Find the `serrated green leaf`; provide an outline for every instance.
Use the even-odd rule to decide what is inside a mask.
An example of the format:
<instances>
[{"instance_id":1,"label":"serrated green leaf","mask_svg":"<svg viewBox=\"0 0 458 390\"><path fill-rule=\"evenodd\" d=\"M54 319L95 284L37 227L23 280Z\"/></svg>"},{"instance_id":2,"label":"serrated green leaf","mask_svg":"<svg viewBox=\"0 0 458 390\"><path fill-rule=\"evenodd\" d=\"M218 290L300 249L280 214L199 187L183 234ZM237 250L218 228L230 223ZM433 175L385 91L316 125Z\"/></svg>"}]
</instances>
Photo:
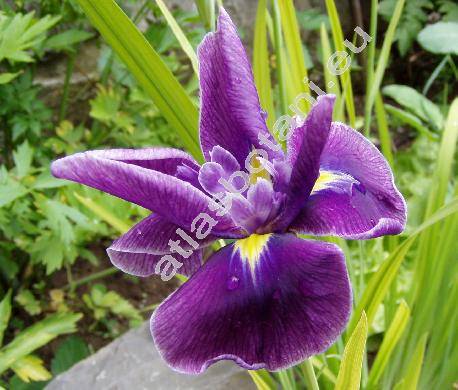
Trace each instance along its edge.
<instances>
[{"instance_id":1,"label":"serrated green leaf","mask_svg":"<svg viewBox=\"0 0 458 390\"><path fill-rule=\"evenodd\" d=\"M13 80L14 79L23 72L18 71L20 72L11 73L5 72L7 73L0 73L0 85L2 84L6 84Z\"/></svg>"},{"instance_id":2,"label":"serrated green leaf","mask_svg":"<svg viewBox=\"0 0 458 390\"><path fill-rule=\"evenodd\" d=\"M24 330L9 343L0 350L0 374L12 366L17 361L23 357L28 355L58 336L76 331L76 323L83 315L75 313L58 313L47 317L43 320L38 322Z\"/></svg>"},{"instance_id":3,"label":"serrated green leaf","mask_svg":"<svg viewBox=\"0 0 458 390\"><path fill-rule=\"evenodd\" d=\"M27 141L23 142L13 153L13 158L18 178L22 178L26 176L29 172L31 167L34 151Z\"/></svg>"},{"instance_id":4,"label":"serrated green leaf","mask_svg":"<svg viewBox=\"0 0 458 390\"><path fill-rule=\"evenodd\" d=\"M12 364L11 368L21 380L27 383L31 381L45 381L51 379L52 376L50 372L45 368L43 360L36 356L32 355L28 355L19 359Z\"/></svg>"},{"instance_id":5,"label":"serrated green leaf","mask_svg":"<svg viewBox=\"0 0 458 390\"><path fill-rule=\"evenodd\" d=\"M37 315L41 313L42 309L39 301L35 297L31 291L27 289L21 289L15 297L15 301L21 306L22 306L27 313L31 315Z\"/></svg>"}]
</instances>

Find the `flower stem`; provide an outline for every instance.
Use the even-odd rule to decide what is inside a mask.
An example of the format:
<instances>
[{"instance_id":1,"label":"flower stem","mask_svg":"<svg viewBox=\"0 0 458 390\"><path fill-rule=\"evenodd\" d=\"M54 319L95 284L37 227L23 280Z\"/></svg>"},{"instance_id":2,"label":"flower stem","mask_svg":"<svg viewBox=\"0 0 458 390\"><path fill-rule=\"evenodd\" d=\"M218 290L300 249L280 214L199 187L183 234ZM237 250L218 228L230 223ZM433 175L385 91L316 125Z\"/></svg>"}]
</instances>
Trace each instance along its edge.
<instances>
[{"instance_id":1,"label":"flower stem","mask_svg":"<svg viewBox=\"0 0 458 390\"><path fill-rule=\"evenodd\" d=\"M317 380L312 363L310 359L306 359L305 361L301 363L300 367L305 380L307 385L307 388L313 390L319 390L319 388Z\"/></svg>"}]
</instances>

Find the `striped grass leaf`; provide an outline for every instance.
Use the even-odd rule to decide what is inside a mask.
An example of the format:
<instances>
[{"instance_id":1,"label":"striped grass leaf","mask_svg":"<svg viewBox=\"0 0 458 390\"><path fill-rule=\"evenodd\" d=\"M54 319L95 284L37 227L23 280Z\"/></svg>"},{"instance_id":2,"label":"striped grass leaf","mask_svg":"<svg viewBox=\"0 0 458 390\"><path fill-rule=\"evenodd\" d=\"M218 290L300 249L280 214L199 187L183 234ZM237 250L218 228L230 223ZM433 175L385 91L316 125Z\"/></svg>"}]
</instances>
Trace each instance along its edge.
<instances>
[{"instance_id":1,"label":"striped grass leaf","mask_svg":"<svg viewBox=\"0 0 458 390\"><path fill-rule=\"evenodd\" d=\"M275 390L277 387L274 381L269 373L265 370L261 369L256 371L248 370L248 372L256 386L258 390Z\"/></svg>"},{"instance_id":2,"label":"striped grass leaf","mask_svg":"<svg viewBox=\"0 0 458 390\"><path fill-rule=\"evenodd\" d=\"M334 390L358 390L360 386L361 374L368 329L368 325L365 312L363 311L358 322L353 331L345 347L335 387Z\"/></svg>"},{"instance_id":3,"label":"striped grass leaf","mask_svg":"<svg viewBox=\"0 0 458 390\"><path fill-rule=\"evenodd\" d=\"M267 37L267 0L259 0L257 9L254 33L253 56L253 70L255 82L259 94L261 106L268 114L267 119L268 126L272 131L275 120L275 113L273 101L268 48Z\"/></svg>"},{"instance_id":4,"label":"striped grass leaf","mask_svg":"<svg viewBox=\"0 0 458 390\"><path fill-rule=\"evenodd\" d=\"M293 371L290 369L286 369L284 370L278 371L277 375L280 383L283 390L296 390L296 383L293 376Z\"/></svg>"},{"instance_id":5,"label":"striped grass leaf","mask_svg":"<svg viewBox=\"0 0 458 390\"><path fill-rule=\"evenodd\" d=\"M413 390L417 389L418 382L419 380L422 367L428 334L426 332L421 338L418 343L413 354L409 356L411 356L405 376L398 382L394 388L394 390Z\"/></svg>"},{"instance_id":6,"label":"striped grass leaf","mask_svg":"<svg viewBox=\"0 0 458 390\"><path fill-rule=\"evenodd\" d=\"M308 84L303 81L308 79L308 74L306 66L299 28L296 15L294 4L292 0L278 0L281 17L283 33L290 65L294 87L293 96L298 96L301 92L310 95L310 89ZM301 109L305 109L305 113L309 111L310 107L310 103L306 100L302 98L301 103Z\"/></svg>"},{"instance_id":7,"label":"striped grass leaf","mask_svg":"<svg viewBox=\"0 0 458 390\"><path fill-rule=\"evenodd\" d=\"M384 39L373 77L371 80L370 88L366 96L365 111L365 130L367 136L370 130L370 118L373 106L375 102L376 96L379 91L389 59L390 53L396 30L406 0L398 0L395 7L394 11L387 30L384 36Z\"/></svg>"},{"instance_id":8,"label":"striped grass leaf","mask_svg":"<svg viewBox=\"0 0 458 390\"><path fill-rule=\"evenodd\" d=\"M0 348L2 345L4 334L4 333L8 325L12 310L11 301L12 290L10 289L5 295L0 303Z\"/></svg>"},{"instance_id":9,"label":"striped grass leaf","mask_svg":"<svg viewBox=\"0 0 458 390\"><path fill-rule=\"evenodd\" d=\"M384 106L382 97L379 92L376 97L375 104L375 109L377 125L379 138L380 142L381 150L383 154L389 163L392 169L394 169L394 159L392 151L392 145L391 136L389 130L387 117Z\"/></svg>"},{"instance_id":10,"label":"striped grass leaf","mask_svg":"<svg viewBox=\"0 0 458 390\"><path fill-rule=\"evenodd\" d=\"M322 23L320 27L320 37L322 52L322 59L323 65L324 77L326 88L326 92L336 95L336 102L335 107L342 107L341 102L342 97L339 84L338 79L336 75L329 71L327 64L328 59L331 57L332 53L331 45L329 39L327 31L324 23ZM344 121L344 115L343 110L334 109L334 119L337 121Z\"/></svg>"},{"instance_id":11,"label":"striped grass leaf","mask_svg":"<svg viewBox=\"0 0 458 390\"><path fill-rule=\"evenodd\" d=\"M207 29L212 31L215 30L215 0L194 0L200 17L203 23Z\"/></svg>"},{"instance_id":12,"label":"striped grass leaf","mask_svg":"<svg viewBox=\"0 0 458 390\"><path fill-rule=\"evenodd\" d=\"M162 13L174 35L179 43L181 47L188 57L191 62L194 71L198 76L198 63L197 56L192 46L180 27L171 13L165 4L162 0L155 0Z\"/></svg>"},{"instance_id":13,"label":"striped grass leaf","mask_svg":"<svg viewBox=\"0 0 458 390\"><path fill-rule=\"evenodd\" d=\"M368 390L376 387L390 358L393 351L404 331L409 320L410 314L410 310L407 304L403 299L401 302L389 327L386 332L371 369L367 385Z\"/></svg>"},{"instance_id":14,"label":"striped grass leaf","mask_svg":"<svg viewBox=\"0 0 458 390\"><path fill-rule=\"evenodd\" d=\"M326 7L330 21L334 45L335 49L338 51L347 53L344 43L344 38L340 21L336 6L334 0L325 0ZM353 91L350 72L350 68L340 75L341 85L345 102L348 118L349 118L350 126L355 127L356 117L353 95Z\"/></svg>"},{"instance_id":15,"label":"striped grass leaf","mask_svg":"<svg viewBox=\"0 0 458 390\"><path fill-rule=\"evenodd\" d=\"M280 110L283 116L285 115L288 109L288 83L286 77L287 60L283 42L280 9L279 11L278 0L272 0L273 24L274 40L274 44L276 60L276 69L280 100Z\"/></svg>"},{"instance_id":16,"label":"striped grass leaf","mask_svg":"<svg viewBox=\"0 0 458 390\"><path fill-rule=\"evenodd\" d=\"M82 315L78 313L58 313L49 316L27 328L14 338L11 342L0 349L0 374L12 366L20 359L28 355L37 349L45 345L58 336L64 334L72 333L76 331L76 322L80 320Z\"/></svg>"},{"instance_id":17,"label":"striped grass leaf","mask_svg":"<svg viewBox=\"0 0 458 390\"><path fill-rule=\"evenodd\" d=\"M120 233L123 234L129 230L130 226L121 220L102 205L96 202L92 199L87 197L82 196L75 192L74 195L77 200L83 205L95 214L106 223Z\"/></svg>"},{"instance_id":18,"label":"striped grass leaf","mask_svg":"<svg viewBox=\"0 0 458 390\"><path fill-rule=\"evenodd\" d=\"M450 216L458 211L458 196L450 202L428 218L401 244L397 247L381 265L375 274L374 273L367 284L360 301L356 307L348 327L348 332L351 333L355 327L357 319L364 310L367 314L368 324L370 328L377 310L385 297L390 285L397 275L399 268L407 253L417 237L428 228Z\"/></svg>"},{"instance_id":19,"label":"striped grass leaf","mask_svg":"<svg viewBox=\"0 0 458 390\"><path fill-rule=\"evenodd\" d=\"M151 46L143 35L115 2L114 0L97 1L89 0L78 0L78 3L89 18L91 22L99 31L107 42L118 55L128 68L139 84L147 92L171 126L178 132L184 145L193 156L200 161L203 160L198 141L198 110L185 91L157 53Z\"/></svg>"}]
</instances>

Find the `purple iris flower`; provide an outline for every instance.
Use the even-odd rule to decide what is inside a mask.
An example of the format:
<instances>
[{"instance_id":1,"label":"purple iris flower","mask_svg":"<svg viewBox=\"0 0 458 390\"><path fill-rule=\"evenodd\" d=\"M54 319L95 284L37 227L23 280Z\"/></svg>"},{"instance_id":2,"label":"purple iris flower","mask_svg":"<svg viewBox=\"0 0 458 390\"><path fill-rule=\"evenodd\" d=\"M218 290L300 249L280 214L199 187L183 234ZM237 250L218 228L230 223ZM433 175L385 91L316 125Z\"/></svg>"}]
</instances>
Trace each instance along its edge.
<instances>
[{"instance_id":1,"label":"purple iris flower","mask_svg":"<svg viewBox=\"0 0 458 390\"><path fill-rule=\"evenodd\" d=\"M186 373L199 373L220 359L230 359L247 369L279 370L293 365L328 348L343 331L351 310L351 289L342 251L334 244L298 238L297 234L332 235L350 239L367 239L400 232L405 228L406 206L403 198L395 186L389 165L373 144L356 131L341 123L332 122L334 98L328 95L319 98L304 121L293 125L285 154L269 132L254 83L251 67L234 25L225 11L221 10L217 31L206 36L199 48L201 97L200 142L206 162L201 166L187 153L172 148L125 149L88 151L57 160L51 165L54 176L88 185L144 207L154 212L114 242L107 252L113 264L128 273L141 276L157 273L164 258L181 258L184 265L177 270L190 278L157 308L151 319L151 331L158 350L171 368ZM234 240L203 261L203 249L221 238ZM218 198L225 194L226 209L218 207ZM229 183L240 193L228 193L225 184ZM250 156L254 150L263 151L262 156Z\"/></svg>"}]
</instances>

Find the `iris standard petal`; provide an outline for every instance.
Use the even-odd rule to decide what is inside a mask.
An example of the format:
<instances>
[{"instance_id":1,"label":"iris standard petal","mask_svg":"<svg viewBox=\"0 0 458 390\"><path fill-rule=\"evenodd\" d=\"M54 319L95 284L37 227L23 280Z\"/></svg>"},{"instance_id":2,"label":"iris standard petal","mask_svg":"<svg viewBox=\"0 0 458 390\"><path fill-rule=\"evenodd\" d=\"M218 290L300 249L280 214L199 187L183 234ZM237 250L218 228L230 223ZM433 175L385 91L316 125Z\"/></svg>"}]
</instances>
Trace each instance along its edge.
<instances>
[{"instance_id":1,"label":"iris standard petal","mask_svg":"<svg viewBox=\"0 0 458 390\"><path fill-rule=\"evenodd\" d=\"M170 254L177 260L183 264L178 270L179 273L188 276L192 275L201 265L202 257L202 251L201 249L211 244L215 239L212 235L207 236L204 240L197 240L194 234L189 231L185 231L178 226L165 220L157 214L153 214L141 221L114 242L107 250L107 252L113 264L124 272L138 276L148 276L159 272L155 272L155 268L157 264L161 259L163 255Z\"/></svg>"},{"instance_id":2,"label":"iris standard petal","mask_svg":"<svg viewBox=\"0 0 458 390\"><path fill-rule=\"evenodd\" d=\"M258 137L262 136L274 143L274 139L269 132L260 106L258 94L254 82L251 66L235 27L226 11L221 7L217 31L206 36L198 49L201 99L200 128L200 139L202 150L206 159L210 161L210 153L214 146L219 145L231 153L243 167L246 158L253 148L261 148ZM271 157L280 153L266 149Z\"/></svg>"},{"instance_id":3,"label":"iris standard petal","mask_svg":"<svg viewBox=\"0 0 458 390\"><path fill-rule=\"evenodd\" d=\"M54 176L77 182L103 191L139 205L155 212L174 224L189 229L195 217L200 213L206 213L214 218L219 224L213 229L220 232L233 228L232 221L227 217L218 217L209 210L210 198L190 184L167 174L140 166L128 159L124 161L112 159L110 154L100 151L91 151L72 155L53 162L51 169Z\"/></svg>"},{"instance_id":4,"label":"iris standard petal","mask_svg":"<svg viewBox=\"0 0 458 390\"><path fill-rule=\"evenodd\" d=\"M297 219L291 224L291 229L303 233L317 235L336 235L352 239L367 239L389 234L398 234L404 230L406 221L406 205L403 197L394 184L392 171L384 157L372 143L356 131L341 123L333 123L328 141L323 151L320 162L321 175L317 182L311 195Z\"/></svg>"},{"instance_id":5,"label":"iris standard petal","mask_svg":"<svg viewBox=\"0 0 458 390\"><path fill-rule=\"evenodd\" d=\"M342 252L335 245L323 242L302 240L291 234L268 235L254 235L225 247L213 255L192 277L157 308L151 320L152 334L159 352L168 364L177 371L194 374L202 372L210 365L222 359L230 359L246 369L258 369L279 370L293 365L314 354L323 352L335 341L348 321L351 305L351 290Z\"/></svg>"},{"instance_id":6,"label":"iris standard petal","mask_svg":"<svg viewBox=\"0 0 458 390\"><path fill-rule=\"evenodd\" d=\"M288 140L287 160L291 169L289 184L286 191L287 195L286 208L278 220L277 229L284 229L296 217L308 196L319 174L319 169L320 157L329 135L332 119L333 106L335 99L335 95L319 96L317 101L308 114L303 124L294 128Z\"/></svg>"}]
</instances>

